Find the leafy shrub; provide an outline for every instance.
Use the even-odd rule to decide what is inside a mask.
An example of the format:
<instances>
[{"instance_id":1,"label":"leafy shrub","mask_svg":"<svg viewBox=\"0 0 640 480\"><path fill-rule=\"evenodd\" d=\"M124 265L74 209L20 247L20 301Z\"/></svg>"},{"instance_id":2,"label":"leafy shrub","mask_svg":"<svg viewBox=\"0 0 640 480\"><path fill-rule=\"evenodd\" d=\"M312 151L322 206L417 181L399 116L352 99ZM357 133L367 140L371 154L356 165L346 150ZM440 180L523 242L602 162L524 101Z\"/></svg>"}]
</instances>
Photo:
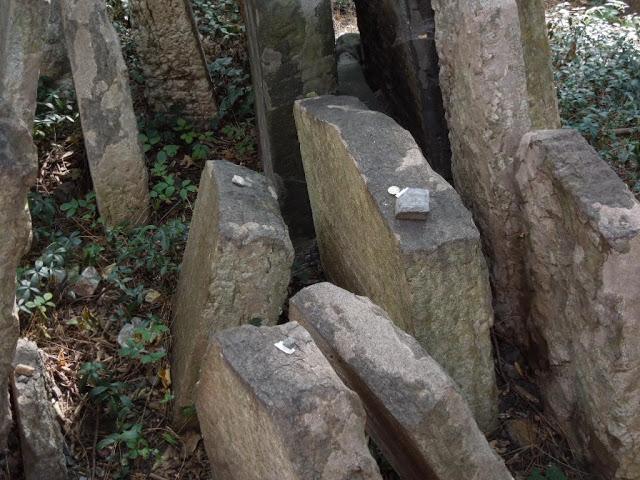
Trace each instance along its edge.
<instances>
[{"instance_id":1,"label":"leafy shrub","mask_svg":"<svg viewBox=\"0 0 640 480\"><path fill-rule=\"evenodd\" d=\"M632 186L640 193L640 77L640 17L624 14L626 6L622 1L610 0L603 5L591 8L571 8L568 3L562 3L551 11L549 22L555 77L559 93L561 114L565 125L579 130L607 161L629 173Z\"/></svg>"}]
</instances>

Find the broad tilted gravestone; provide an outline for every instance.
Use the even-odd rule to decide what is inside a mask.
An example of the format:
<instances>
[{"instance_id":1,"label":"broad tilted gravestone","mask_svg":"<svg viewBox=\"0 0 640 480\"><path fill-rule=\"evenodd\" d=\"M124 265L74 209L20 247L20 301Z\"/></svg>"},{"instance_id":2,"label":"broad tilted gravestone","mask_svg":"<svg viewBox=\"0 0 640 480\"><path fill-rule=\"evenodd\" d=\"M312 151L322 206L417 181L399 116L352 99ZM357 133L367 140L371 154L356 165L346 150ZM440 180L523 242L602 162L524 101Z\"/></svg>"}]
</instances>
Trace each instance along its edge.
<instances>
[{"instance_id":1,"label":"broad tilted gravestone","mask_svg":"<svg viewBox=\"0 0 640 480\"><path fill-rule=\"evenodd\" d=\"M483 235L485 250L489 258L495 295L496 328L522 345L527 343L524 326L528 299L523 261L524 251L524 234L514 176L514 159L522 136L532 128L555 128L560 125L557 109L548 108L548 98L555 95L553 83L535 84L535 74L528 75L528 68L550 69L550 60L535 61L534 53L544 56L544 52L526 45L530 38L521 33L521 14L525 19L527 12L519 10L515 0L432 0L436 23L436 43L439 56L440 79L453 153L452 166L455 185L465 203L473 212L475 221ZM541 78L549 76L538 73Z\"/></svg>"},{"instance_id":2,"label":"broad tilted gravestone","mask_svg":"<svg viewBox=\"0 0 640 480\"><path fill-rule=\"evenodd\" d=\"M395 327L385 312L366 298L357 296L329 283L320 283L302 290L290 300L289 318L303 326L309 333L345 383L360 396L368 415L367 430L399 476L405 480L444 480L474 478L484 478L494 480L513 480L503 462L492 449L479 429L467 404L453 381L444 371L420 346L415 339Z\"/></svg>"},{"instance_id":3,"label":"broad tilted gravestone","mask_svg":"<svg viewBox=\"0 0 640 480\"><path fill-rule=\"evenodd\" d=\"M178 285L174 309L172 374L175 398L174 423L179 426L189 420L183 417L183 409L194 404L194 390L208 339L213 333L250 322L265 325L276 325L286 298L293 260L293 248L279 210L274 189L263 175L225 161L207 162L203 171Z\"/></svg>"},{"instance_id":4,"label":"broad tilted gravestone","mask_svg":"<svg viewBox=\"0 0 640 480\"><path fill-rule=\"evenodd\" d=\"M435 31L434 16L430 0L355 0L358 23L362 38L365 64L368 75L377 88L382 89L391 105L393 115L401 125L411 131L434 170L447 179L451 180L451 154L438 75L439 71L434 35Z\"/></svg>"},{"instance_id":5,"label":"broad tilted gravestone","mask_svg":"<svg viewBox=\"0 0 640 480\"><path fill-rule=\"evenodd\" d=\"M31 186L35 183L37 171L37 152L28 129L8 103L0 98L0 230L1 234L0 249L0 454L6 447L6 440L11 418L8 396L8 385L12 362L19 333L19 324L15 299L16 289L16 271L22 256L28 250L31 236L31 221L27 204L27 196Z\"/></svg>"},{"instance_id":6,"label":"broad tilted gravestone","mask_svg":"<svg viewBox=\"0 0 640 480\"><path fill-rule=\"evenodd\" d=\"M326 96L296 102L295 113L320 253L324 269L331 281L348 290L368 297L387 311L398 326L418 339L420 343L460 386L481 427L487 429L494 425L497 413L496 390L490 334L493 316L487 266L481 250L480 236L469 213L452 187L430 168L412 136L389 117L369 110L355 98ZM426 188L430 190L430 211L426 221L395 219L395 197L387 192L390 186Z\"/></svg>"},{"instance_id":7,"label":"broad tilted gravestone","mask_svg":"<svg viewBox=\"0 0 640 480\"><path fill-rule=\"evenodd\" d=\"M198 387L197 408L204 442L215 478L222 480L382 480L377 465L369 453L365 436L365 413L359 398L341 382L306 330L293 322L281 326L259 328L248 326L227 330L213 337L208 351L202 360L202 375Z\"/></svg>"},{"instance_id":8,"label":"broad tilted gravestone","mask_svg":"<svg viewBox=\"0 0 640 480\"><path fill-rule=\"evenodd\" d=\"M640 479L640 377L637 372L640 361L640 204L622 181L577 132L569 130L533 131L524 137L518 156L517 181L523 197L527 232L527 265L533 297L528 327L538 353L539 382L551 413L555 416L562 431L568 434L573 447L589 459L604 479Z\"/></svg>"},{"instance_id":9,"label":"broad tilted gravestone","mask_svg":"<svg viewBox=\"0 0 640 480\"><path fill-rule=\"evenodd\" d=\"M144 224L148 216L149 200L145 159L138 137L138 129L128 82L128 76L117 34L108 15L104 0L61 0L61 4L66 46L70 59L86 149L99 211L108 226L112 226L125 222L131 225Z\"/></svg>"},{"instance_id":10,"label":"broad tilted gravestone","mask_svg":"<svg viewBox=\"0 0 640 480\"><path fill-rule=\"evenodd\" d=\"M243 0L242 4L246 27L254 90L261 159L268 177L282 186L283 196L283 213L294 235L311 233L313 228L305 180L293 116L293 105L295 100L313 93L321 95L335 92L337 79L335 52L335 41L330 0Z\"/></svg>"},{"instance_id":11,"label":"broad tilted gravestone","mask_svg":"<svg viewBox=\"0 0 640 480\"><path fill-rule=\"evenodd\" d=\"M39 350L36 344L26 339L19 339L14 359L14 367L12 387L12 395L20 439L20 444L26 480L68 480L64 451L64 440L52 405L49 396L45 378L45 366Z\"/></svg>"},{"instance_id":12,"label":"broad tilted gravestone","mask_svg":"<svg viewBox=\"0 0 640 480\"><path fill-rule=\"evenodd\" d=\"M0 7L2 14L0 21L0 96L11 104L19 117L30 130L34 121L38 82L45 36L51 7L50 0L0 0Z\"/></svg>"},{"instance_id":13,"label":"broad tilted gravestone","mask_svg":"<svg viewBox=\"0 0 640 480\"><path fill-rule=\"evenodd\" d=\"M134 30L136 35L136 48L138 52L144 76L146 96L152 109L157 112L167 112L180 113L190 120L205 127L217 112L213 87L189 0L131 0L131 7Z\"/></svg>"}]
</instances>

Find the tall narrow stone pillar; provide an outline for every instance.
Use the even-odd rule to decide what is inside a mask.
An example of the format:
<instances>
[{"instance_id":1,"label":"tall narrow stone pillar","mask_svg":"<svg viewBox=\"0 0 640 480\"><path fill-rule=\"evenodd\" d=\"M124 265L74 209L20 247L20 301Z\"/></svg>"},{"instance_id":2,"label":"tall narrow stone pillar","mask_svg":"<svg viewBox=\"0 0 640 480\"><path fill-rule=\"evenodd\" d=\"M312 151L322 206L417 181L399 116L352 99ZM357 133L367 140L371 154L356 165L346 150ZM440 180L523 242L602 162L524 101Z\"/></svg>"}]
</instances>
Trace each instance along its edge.
<instances>
[{"instance_id":1,"label":"tall narrow stone pillar","mask_svg":"<svg viewBox=\"0 0 640 480\"><path fill-rule=\"evenodd\" d=\"M528 36L522 33L521 18L527 18L527 13L518 9L517 0L432 0L436 24L436 43L439 56L440 80L452 147L452 167L455 185L465 203L472 211L476 222L482 233L486 252L490 260L495 297L496 327L503 333L523 344L527 341L523 325L527 314L528 300L524 268L524 233L515 182L514 159L521 139L534 125L555 128L560 121L549 105L554 92L553 83L537 81L537 77L549 77L533 69L549 69L550 65L543 52L528 46ZM524 29L540 31L541 25ZM535 18L529 20L535 24Z\"/></svg>"},{"instance_id":2,"label":"tall narrow stone pillar","mask_svg":"<svg viewBox=\"0 0 640 480\"><path fill-rule=\"evenodd\" d=\"M138 130L129 88L127 71L117 34L106 11L104 0L61 0L66 46L69 54L82 125L86 149L100 214L109 226L125 222L133 225L145 223L147 217L149 201L146 169L144 156L138 137Z\"/></svg>"},{"instance_id":3,"label":"tall narrow stone pillar","mask_svg":"<svg viewBox=\"0 0 640 480\"><path fill-rule=\"evenodd\" d=\"M32 127L35 114L37 90L44 40L51 9L50 0L0 0L0 10L2 14L0 21L0 96L10 103L19 117L30 130Z\"/></svg>"},{"instance_id":4,"label":"tall narrow stone pillar","mask_svg":"<svg viewBox=\"0 0 640 480\"><path fill-rule=\"evenodd\" d=\"M37 166L37 152L29 131L8 103L0 100L0 454L5 449L7 434L10 423L10 411L8 399L8 382L19 330L17 310L15 301L16 283L16 271L21 258L28 248L31 234L31 222L27 202L27 195L36 178Z\"/></svg>"},{"instance_id":5,"label":"tall narrow stone pillar","mask_svg":"<svg viewBox=\"0 0 640 480\"><path fill-rule=\"evenodd\" d=\"M282 186L283 213L293 236L313 232L313 224L293 114L293 102L311 93L322 95L335 92L337 82L335 51L335 41L330 0L243 0L243 12L246 25L253 83L256 100L257 122L260 140L260 153L266 174L277 184Z\"/></svg>"},{"instance_id":6,"label":"tall narrow stone pillar","mask_svg":"<svg viewBox=\"0 0 640 480\"><path fill-rule=\"evenodd\" d=\"M189 0L132 0L131 6L138 51L144 73L147 97L152 108L157 112L178 112L198 124L205 125L217 112L212 83Z\"/></svg>"}]
</instances>

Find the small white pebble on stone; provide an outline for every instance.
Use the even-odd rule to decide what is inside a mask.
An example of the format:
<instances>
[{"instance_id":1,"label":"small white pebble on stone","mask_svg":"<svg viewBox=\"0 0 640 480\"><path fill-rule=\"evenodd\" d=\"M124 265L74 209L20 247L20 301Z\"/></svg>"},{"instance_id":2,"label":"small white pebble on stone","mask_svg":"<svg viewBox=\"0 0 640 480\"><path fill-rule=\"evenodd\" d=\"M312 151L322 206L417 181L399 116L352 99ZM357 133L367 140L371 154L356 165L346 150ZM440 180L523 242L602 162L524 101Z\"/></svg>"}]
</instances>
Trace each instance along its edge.
<instances>
[{"instance_id":1,"label":"small white pebble on stone","mask_svg":"<svg viewBox=\"0 0 640 480\"><path fill-rule=\"evenodd\" d=\"M296 351L295 348L290 348L285 345L285 341L280 341L273 345L277 348L288 355L292 354Z\"/></svg>"},{"instance_id":2,"label":"small white pebble on stone","mask_svg":"<svg viewBox=\"0 0 640 480\"><path fill-rule=\"evenodd\" d=\"M392 186L388 188L388 192L389 194L397 197L401 190L400 187L394 186Z\"/></svg>"},{"instance_id":3,"label":"small white pebble on stone","mask_svg":"<svg viewBox=\"0 0 640 480\"><path fill-rule=\"evenodd\" d=\"M22 364L18 364L15 368L15 373L16 375L27 376L32 377L35 371L35 368L31 367L32 366Z\"/></svg>"},{"instance_id":4,"label":"small white pebble on stone","mask_svg":"<svg viewBox=\"0 0 640 480\"><path fill-rule=\"evenodd\" d=\"M251 186L251 182L244 178L238 175L234 175L232 179L232 182L236 185L243 187L247 187Z\"/></svg>"}]
</instances>

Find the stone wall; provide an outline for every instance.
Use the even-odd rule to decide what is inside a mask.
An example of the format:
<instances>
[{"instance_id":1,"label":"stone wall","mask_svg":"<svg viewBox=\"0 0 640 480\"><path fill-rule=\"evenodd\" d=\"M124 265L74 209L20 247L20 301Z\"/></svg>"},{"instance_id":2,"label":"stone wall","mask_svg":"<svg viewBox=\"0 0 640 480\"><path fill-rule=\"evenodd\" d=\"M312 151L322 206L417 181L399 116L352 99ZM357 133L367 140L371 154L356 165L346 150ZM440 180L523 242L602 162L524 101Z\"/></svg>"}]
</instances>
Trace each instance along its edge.
<instances>
[{"instance_id":1,"label":"stone wall","mask_svg":"<svg viewBox=\"0 0 640 480\"><path fill-rule=\"evenodd\" d=\"M262 162L267 176L279 186L284 215L294 236L312 233L313 229L305 180L293 116L293 102L311 93L321 95L335 92L337 80L334 35L330 0L242 0L242 7L246 25L253 84L256 101L256 112Z\"/></svg>"},{"instance_id":2,"label":"stone wall","mask_svg":"<svg viewBox=\"0 0 640 480\"><path fill-rule=\"evenodd\" d=\"M559 422L560 429L568 434L574 448L591 462L605 479L640 479L640 458L637 453L640 442L640 250L640 205L625 185L578 133L570 130L529 132L524 138L518 155L517 181L524 201L523 211L526 221L527 268L533 297L527 328L537 352L539 379L549 410Z\"/></svg>"},{"instance_id":3,"label":"stone wall","mask_svg":"<svg viewBox=\"0 0 640 480\"><path fill-rule=\"evenodd\" d=\"M494 425L496 411L496 393L489 330L493 321L488 275L478 232L469 213L452 187L430 168L410 134L390 118L380 113L371 111L355 98L327 96L296 102L295 113L317 236L324 270L332 282L355 293L366 296L386 310L397 325L415 337L458 383L483 429ZM426 222L397 220L394 213L395 198L386 191L393 186L429 188L431 194L431 211Z\"/></svg>"},{"instance_id":4,"label":"stone wall","mask_svg":"<svg viewBox=\"0 0 640 480\"><path fill-rule=\"evenodd\" d=\"M279 211L273 188L263 175L225 161L207 162L202 175L175 299L173 332L172 373L175 397L174 422L178 427L188 421L182 414L182 408L194 405L194 390L209 337L219 331L251 322L264 325L276 325L286 298L293 258L293 249L286 228ZM234 183L234 177L241 177L248 185L242 186Z\"/></svg>"},{"instance_id":5,"label":"stone wall","mask_svg":"<svg viewBox=\"0 0 640 480\"><path fill-rule=\"evenodd\" d=\"M364 53L364 58L368 76L375 89L382 89L391 105L393 115L401 125L411 131L431 166L447 180L451 181L451 154L439 80L438 58L435 46L435 23L431 0L355 0Z\"/></svg>"}]
</instances>

